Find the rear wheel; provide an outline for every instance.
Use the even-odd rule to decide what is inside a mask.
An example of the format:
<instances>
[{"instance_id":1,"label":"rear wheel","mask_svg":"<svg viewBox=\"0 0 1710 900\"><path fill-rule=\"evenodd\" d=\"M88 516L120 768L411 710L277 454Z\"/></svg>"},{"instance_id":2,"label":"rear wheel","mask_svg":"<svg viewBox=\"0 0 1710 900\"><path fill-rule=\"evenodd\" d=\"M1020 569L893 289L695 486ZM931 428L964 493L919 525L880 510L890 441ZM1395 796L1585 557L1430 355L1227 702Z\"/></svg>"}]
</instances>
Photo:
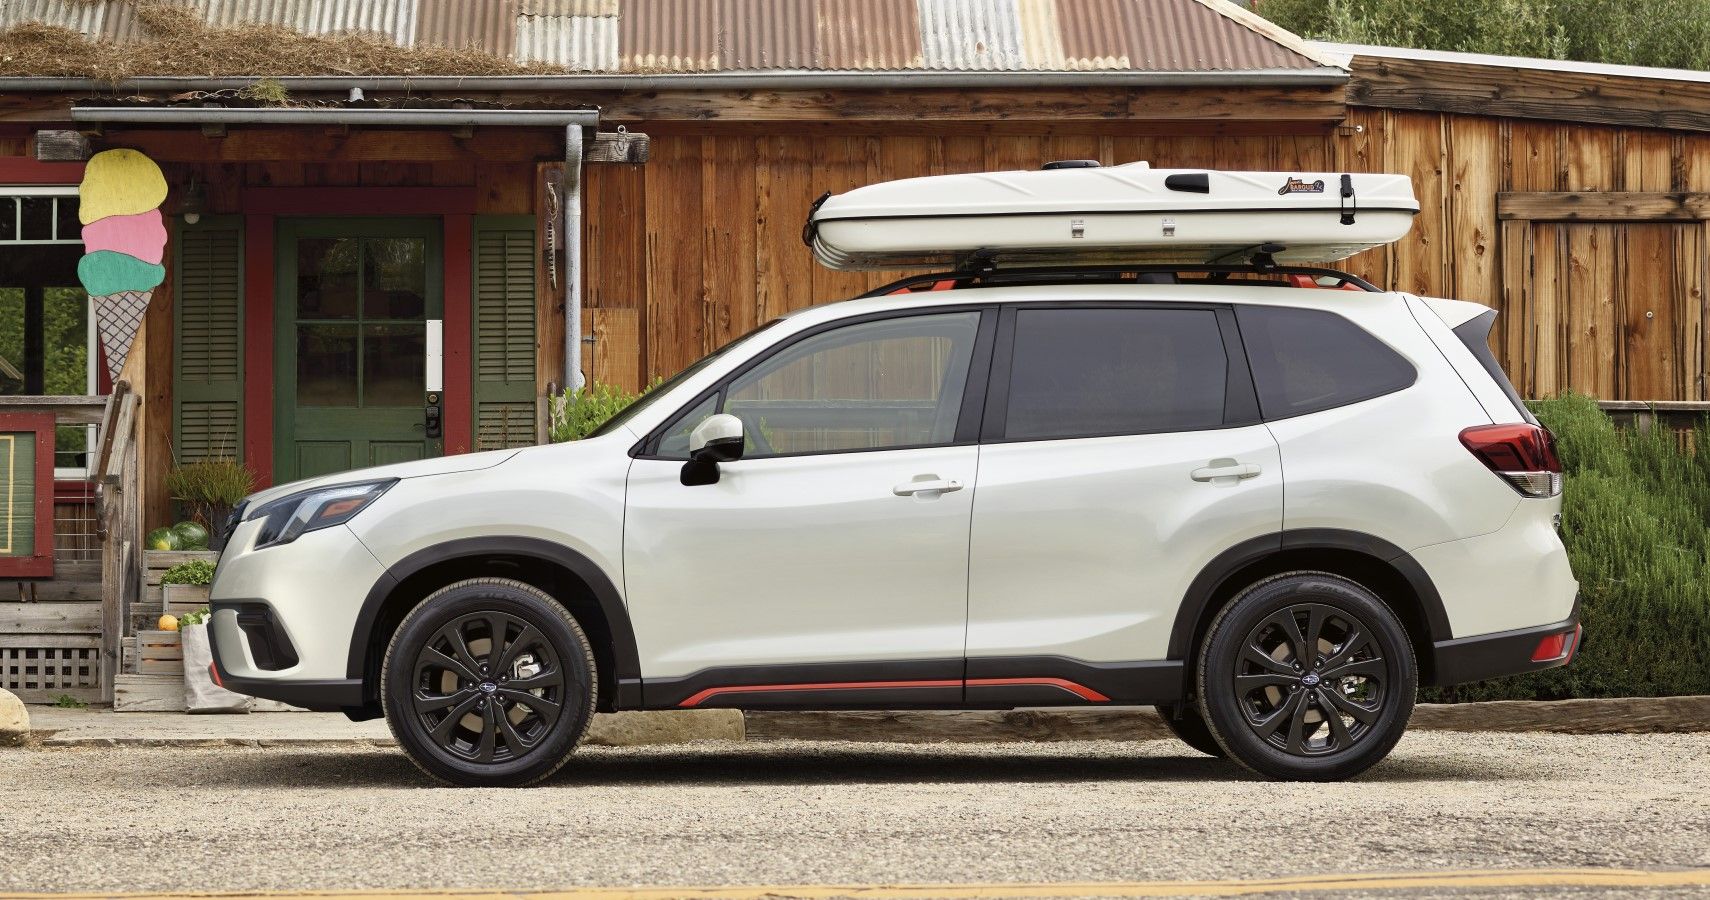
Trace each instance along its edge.
<instances>
[{"instance_id":1,"label":"rear wheel","mask_svg":"<svg viewBox=\"0 0 1710 900\"><path fill-rule=\"evenodd\" d=\"M447 783L475 786L522 786L547 778L565 763L591 722L596 692L596 667L588 640L570 614L549 595L525 583L506 579L482 578L459 582L434 593L407 616L389 643L382 675L382 695L387 721L399 744L422 771Z\"/></svg>"},{"instance_id":2,"label":"rear wheel","mask_svg":"<svg viewBox=\"0 0 1710 900\"><path fill-rule=\"evenodd\" d=\"M1296 572L1273 577L1247 589L1220 612L1210 628L1198 664L1199 697L1211 733L1232 758L1258 774L1282 780L1329 781L1355 776L1383 759L1400 739L1414 705L1417 682L1415 659L1404 626L1382 600L1361 585L1328 573Z\"/></svg>"},{"instance_id":3,"label":"rear wheel","mask_svg":"<svg viewBox=\"0 0 1710 900\"><path fill-rule=\"evenodd\" d=\"M1223 757L1227 755L1215 739L1196 705L1192 704L1177 705L1159 705L1154 708L1171 732L1178 738L1192 748L1210 756Z\"/></svg>"}]
</instances>

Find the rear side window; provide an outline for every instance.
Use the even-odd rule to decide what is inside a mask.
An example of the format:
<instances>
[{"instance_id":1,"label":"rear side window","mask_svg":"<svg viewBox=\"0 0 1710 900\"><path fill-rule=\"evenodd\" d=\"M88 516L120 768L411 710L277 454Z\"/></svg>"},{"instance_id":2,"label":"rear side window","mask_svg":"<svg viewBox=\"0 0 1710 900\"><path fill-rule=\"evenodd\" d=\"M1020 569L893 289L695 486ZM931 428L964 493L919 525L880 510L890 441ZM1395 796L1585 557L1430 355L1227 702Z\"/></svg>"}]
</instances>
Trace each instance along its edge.
<instances>
[{"instance_id":1,"label":"rear side window","mask_svg":"<svg viewBox=\"0 0 1710 900\"><path fill-rule=\"evenodd\" d=\"M1497 316L1496 311L1492 310L1481 314L1453 329L1453 333L1458 337L1493 380L1502 390L1525 420L1534 426L1540 423L1526 405L1496 359L1490 347L1489 336Z\"/></svg>"},{"instance_id":2,"label":"rear side window","mask_svg":"<svg viewBox=\"0 0 1710 900\"><path fill-rule=\"evenodd\" d=\"M1215 311L1199 309L1150 309L1079 308L1017 311L1004 434L1007 440L1027 440L1195 430L1222 426L1228 362Z\"/></svg>"},{"instance_id":3,"label":"rear side window","mask_svg":"<svg viewBox=\"0 0 1710 900\"><path fill-rule=\"evenodd\" d=\"M1270 306L1238 306L1236 313L1264 418L1270 420L1307 414L1370 399L1408 387L1416 380L1416 370L1405 358L1348 319L1326 311Z\"/></svg>"}]
</instances>

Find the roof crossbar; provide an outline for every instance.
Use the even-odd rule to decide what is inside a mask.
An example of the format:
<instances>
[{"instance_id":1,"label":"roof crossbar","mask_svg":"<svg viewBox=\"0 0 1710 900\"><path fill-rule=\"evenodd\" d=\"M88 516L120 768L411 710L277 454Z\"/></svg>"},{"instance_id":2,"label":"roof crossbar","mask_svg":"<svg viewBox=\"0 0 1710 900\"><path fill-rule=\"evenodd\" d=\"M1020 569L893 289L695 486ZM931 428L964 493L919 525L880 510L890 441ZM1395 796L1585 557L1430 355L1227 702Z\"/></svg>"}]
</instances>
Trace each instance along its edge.
<instances>
[{"instance_id":1,"label":"roof crossbar","mask_svg":"<svg viewBox=\"0 0 1710 900\"><path fill-rule=\"evenodd\" d=\"M1327 267L1268 265L1248 264L1152 265L1024 268L981 271L958 270L909 276L881 286L860 296L875 297L921 289L954 289L981 286L1070 284L1101 284L1129 282L1148 274L1180 276L1185 273L1201 274L1222 280L1233 274L1298 275L1314 278L1331 277L1365 292L1381 292L1380 288L1353 274Z\"/></svg>"}]
</instances>

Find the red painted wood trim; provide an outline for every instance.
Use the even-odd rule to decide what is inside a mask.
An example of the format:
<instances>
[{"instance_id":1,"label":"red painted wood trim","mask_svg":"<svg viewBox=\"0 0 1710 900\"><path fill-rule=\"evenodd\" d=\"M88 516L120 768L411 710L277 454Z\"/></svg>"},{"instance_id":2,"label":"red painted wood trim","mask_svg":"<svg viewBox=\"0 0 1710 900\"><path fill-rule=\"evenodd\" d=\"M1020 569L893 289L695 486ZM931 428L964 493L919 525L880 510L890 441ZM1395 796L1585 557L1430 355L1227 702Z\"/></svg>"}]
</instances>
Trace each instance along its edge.
<instances>
[{"instance_id":1,"label":"red painted wood trim","mask_svg":"<svg viewBox=\"0 0 1710 900\"><path fill-rule=\"evenodd\" d=\"M444 449L446 454L466 453L473 449L472 397L473 387L472 364L472 216L467 214L446 214L444 218L442 299L443 303L443 391L441 399L444 428Z\"/></svg>"},{"instance_id":2,"label":"red painted wood trim","mask_svg":"<svg viewBox=\"0 0 1710 900\"><path fill-rule=\"evenodd\" d=\"M53 497L55 503L68 503L83 502L93 500L95 495L93 482L80 480L56 480L53 484Z\"/></svg>"},{"instance_id":3,"label":"red painted wood trim","mask_svg":"<svg viewBox=\"0 0 1710 900\"><path fill-rule=\"evenodd\" d=\"M31 557L0 557L0 575L22 577L51 577L53 573L53 507L54 501L53 456L55 441L55 416L51 413L0 413L0 431L33 432L35 437L34 545Z\"/></svg>"},{"instance_id":4,"label":"red painted wood trim","mask_svg":"<svg viewBox=\"0 0 1710 900\"><path fill-rule=\"evenodd\" d=\"M240 207L244 213L283 216L329 216L352 215L423 216L474 215L477 193L473 187L292 187L288 188L246 188L241 192Z\"/></svg>"},{"instance_id":5,"label":"red painted wood trim","mask_svg":"<svg viewBox=\"0 0 1710 900\"><path fill-rule=\"evenodd\" d=\"M1001 686L1048 686L1062 689L1091 702L1107 702L1109 698L1094 690L1065 679L1047 677L993 678L964 680L888 681L842 682L721 686L705 689L680 702L679 707L694 707L715 696L730 693L761 693L824 690L863 690L872 689Z\"/></svg>"},{"instance_id":6,"label":"red painted wood trim","mask_svg":"<svg viewBox=\"0 0 1710 900\"><path fill-rule=\"evenodd\" d=\"M78 162L42 162L26 157L0 157L0 184L56 184L75 185L81 182L86 163Z\"/></svg>"},{"instance_id":7,"label":"red painted wood trim","mask_svg":"<svg viewBox=\"0 0 1710 900\"><path fill-rule=\"evenodd\" d=\"M274 351L275 220L271 215L249 214L244 219L244 319L243 460L256 475L258 489L270 485L273 471Z\"/></svg>"}]
</instances>

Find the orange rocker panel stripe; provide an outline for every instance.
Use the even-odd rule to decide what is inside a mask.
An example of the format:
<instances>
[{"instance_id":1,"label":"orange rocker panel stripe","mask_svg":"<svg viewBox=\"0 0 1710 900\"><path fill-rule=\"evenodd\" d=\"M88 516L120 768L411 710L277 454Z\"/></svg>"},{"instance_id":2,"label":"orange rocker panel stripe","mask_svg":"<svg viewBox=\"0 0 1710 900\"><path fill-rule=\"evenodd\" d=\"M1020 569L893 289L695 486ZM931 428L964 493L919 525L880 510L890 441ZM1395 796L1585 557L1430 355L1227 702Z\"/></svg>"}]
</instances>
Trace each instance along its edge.
<instances>
[{"instance_id":1,"label":"orange rocker panel stripe","mask_svg":"<svg viewBox=\"0 0 1710 900\"><path fill-rule=\"evenodd\" d=\"M871 689L1004 686L1051 686L1070 692L1090 702L1107 702L1109 698L1087 687L1065 679L1044 677L1022 677L1018 678L993 678L961 680L835 682L814 683L721 686L704 689L681 702L679 707L694 707L717 695L732 693L750 693L828 690L860 690Z\"/></svg>"}]
</instances>

